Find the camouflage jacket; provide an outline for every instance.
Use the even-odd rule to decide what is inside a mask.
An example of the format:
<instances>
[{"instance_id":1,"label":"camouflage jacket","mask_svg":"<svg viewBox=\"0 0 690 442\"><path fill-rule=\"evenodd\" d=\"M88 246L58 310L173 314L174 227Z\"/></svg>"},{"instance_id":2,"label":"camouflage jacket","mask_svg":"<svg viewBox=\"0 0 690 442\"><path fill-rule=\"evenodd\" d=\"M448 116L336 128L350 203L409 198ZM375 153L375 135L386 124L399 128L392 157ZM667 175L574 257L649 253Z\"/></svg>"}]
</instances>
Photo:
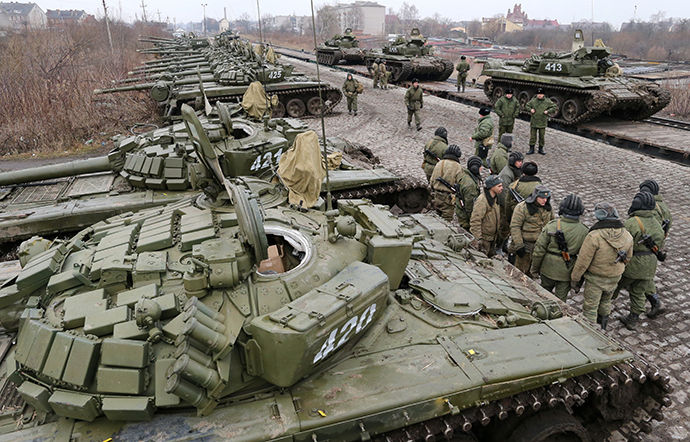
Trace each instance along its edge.
<instances>
[{"instance_id":1,"label":"camouflage jacket","mask_svg":"<svg viewBox=\"0 0 690 442\"><path fill-rule=\"evenodd\" d=\"M466 78L470 69L470 64L466 61L460 61L456 66L456 70L457 70L459 74L458 75L463 78Z\"/></svg>"},{"instance_id":2,"label":"camouflage jacket","mask_svg":"<svg viewBox=\"0 0 690 442\"><path fill-rule=\"evenodd\" d=\"M544 112L552 112L557 110L557 106L549 99L545 97L540 100L535 96L525 105L525 109L531 113L530 126L536 128L546 128L548 121L548 115ZM535 114L530 112L534 108Z\"/></svg>"},{"instance_id":3,"label":"camouflage jacket","mask_svg":"<svg viewBox=\"0 0 690 442\"><path fill-rule=\"evenodd\" d=\"M346 79L343 85L342 89L345 95L351 97L357 95L357 88L358 82L354 77L351 81Z\"/></svg>"},{"instance_id":4,"label":"camouflage jacket","mask_svg":"<svg viewBox=\"0 0 690 442\"><path fill-rule=\"evenodd\" d=\"M451 184L455 184L459 183L462 175L463 169L459 162L449 159L442 159L434 168L431 178L431 185L432 189L444 192L452 193L453 191L437 180L440 176Z\"/></svg>"},{"instance_id":5,"label":"camouflage jacket","mask_svg":"<svg viewBox=\"0 0 690 442\"><path fill-rule=\"evenodd\" d=\"M500 207L497 198L492 198L488 189L485 189L476 200L472 212L470 220L470 232L476 239L487 241L494 241L497 239L500 222Z\"/></svg>"},{"instance_id":6,"label":"camouflage jacket","mask_svg":"<svg viewBox=\"0 0 690 442\"><path fill-rule=\"evenodd\" d=\"M539 273L553 280L560 281L570 281L570 276L575 262L583 242L588 233L589 229L578 220L563 217L549 222L542 230L536 242L532 257L531 269L531 273L535 274ZM556 232L558 229L562 230L566 241L570 258L570 262L566 263L558 246L555 236L549 235Z\"/></svg>"},{"instance_id":7,"label":"camouflage jacket","mask_svg":"<svg viewBox=\"0 0 690 442\"><path fill-rule=\"evenodd\" d=\"M490 169L492 174L498 174L508 165L509 149L501 143L498 143L495 149L491 155L489 162ZM505 182L503 186L506 186Z\"/></svg>"},{"instance_id":8,"label":"camouflage jacket","mask_svg":"<svg viewBox=\"0 0 690 442\"><path fill-rule=\"evenodd\" d=\"M663 200L663 195L654 195L656 206L654 212L655 216L659 222L662 226L664 220L668 220L668 225L665 234L667 234L670 229L672 222L672 215L668 207Z\"/></svg>"},{"instance_id":9,"label":"camouflage jacket","mask_svg":"<svg viewBox=\"0 0 690 442\"><path fill-rule=\"evenodd\" d=\"M540 179L536 176L527 176L523 175L515 182L507 184L504 183L505 202L507 219L510 220L518 203L512 195L511 196L508 187L512 188L520 195L524 198L526 198L531 195L537 185L542 184Z\"/></svg>"},{"instance_id":10,"label":"camouflage jacket","mask_svg":"<svg viewBox=\"0 0 690 442\"><path fill-rule=\"evenodd\" d=\"M571 274L571 281L579 281L587 271L595 276L612 277L622 275L625 270L625 264L617 259L619 250L625 251L630 259L633 253L633 239L629 232L624 228L623 224L617 221L601 221L592 226L582 245L576 262Z\"/></svg>"},{"instance_id":11,"label":"camouflage jacket","mask_svg":"<svg viewBox=\"0 0 690 442\"><path fill-rule=\"evenodd\" d=\"M645 234L650 235L654 240L659 249L663 248L665 242L664 233L659 222L657 220L653 210L639 210L632 213L629 219L625 221L625 227L629 231L633 238L633 255L625 269L624 276L636 279L653 279L657 268L657 257L642 243L643 229Z\"/></svg>"},{"instance_id":12,"label":"camouflage jacket","mask_svg":"<svg viewBox=\"0 0 690 442\"><path fill-rule=\"evenodd\" d=\"M553 213L550 206L540 206L536 203L530 204L524 201L517 205L514 211L510 224L510 229L514 247L518 249L526 242L533 243L537 241L542 229L547 223L553 219Z\"/></svg>"},{"instance_id":13,"label":"camouflage jacket","mask_svg":"<svg viewBox=\"0 0 690 442\"><path fill-rule=\"evenodd\" d=\"M412 85L407 91L404 98L405 105L409 108L416 110L420 109L423 104L423 91L421 87L416 88Z\"/></svg>"},{"instance_id":14,"label":"camouflage jacket","mask_svg":"<svg viewBox=\"0 0 690 442\"><path fill-rule=\"evenodd\" d=\"M515 119L519 114L519 102L514 96L509 100L505 95L500 97L497 101L494 106L494 111L499 117L499 125L512 125Z\"/></svg>"},{"instance_id":15,"label":"camouflage jacket","mask_svg":"<svg viewBox=\"0 0 690 442\"><path fill-rule=\"evenodd\" d=\"M486 115L481 117L478 121L478 124L473 134L472 135L472 139L478 142L480 142L485 139L491 137L493 134L494 127L494 123L490 115Z\"/></svg>"},{"instance_id":16,"label":"camouflage jacket","mask_svg":"<svg viewBox=\"0 0 690 442\"><path fill-rule=\"evenodd\" d=\"M456 200L456 213L458 217L466 220L470 220L476 198L480 195L480 182L479 178L470 172L469 169L464 169L458 186L459 188Z\"/></svg>"}]
</instances>

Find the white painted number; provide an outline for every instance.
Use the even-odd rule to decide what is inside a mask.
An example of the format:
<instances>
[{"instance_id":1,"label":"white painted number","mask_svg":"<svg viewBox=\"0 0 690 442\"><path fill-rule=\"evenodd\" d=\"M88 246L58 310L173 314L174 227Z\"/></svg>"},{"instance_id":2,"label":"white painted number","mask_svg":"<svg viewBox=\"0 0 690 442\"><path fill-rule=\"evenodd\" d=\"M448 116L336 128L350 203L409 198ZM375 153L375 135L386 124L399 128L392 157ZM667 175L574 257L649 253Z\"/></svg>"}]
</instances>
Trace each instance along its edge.
<instances>
[{"instance_id":1,"label":"white painted number","mask_svg":"<svg viewBox=\"0 0 690 442\"><path fill-rule=\"evenodd\" d=\"M271 79L278 79L282 77L282 71L270 71L268 76L270 80Z\"/></svg>"},{"instance_id":2,"label":"white painted number","mask_svg":"<svg viewBox=\"0 0 690 442\"><path fill-rule=\"evenodd\" d=\"M324 359L334 351L346 343L353 335L359 333L370 324L376 311L376 304L373 304L364 311L360 317L355 316L351 319L339 329L334 329L323 344L321 348L314 358L313 363L316 363ZM336 339L339 335L340 337L336 345Z\"/></svg>"},{"instance_id":3,"label":"white painted number","mask_svg":"<svg viewBox=\"0 0 690 442\"><path fill-rule=\"evenodd\" d=\"M282 155L282 147L274 154L267 152L263 155L259 154L254 161L250 167L250 171L255 172L261 170L270 168L273 161L277 166Z\"/></svg>"},{"instance_id":4,"label":"white painted number","mask_svg":"<svg viewBox=\"0 0 690 442\"><path fill-rule=\"evenodd\" d=\"M560 63L547 63L547 64L544 69L547 71L560 72L562 71L562 64Z\"/></svg>"}]
</instances>

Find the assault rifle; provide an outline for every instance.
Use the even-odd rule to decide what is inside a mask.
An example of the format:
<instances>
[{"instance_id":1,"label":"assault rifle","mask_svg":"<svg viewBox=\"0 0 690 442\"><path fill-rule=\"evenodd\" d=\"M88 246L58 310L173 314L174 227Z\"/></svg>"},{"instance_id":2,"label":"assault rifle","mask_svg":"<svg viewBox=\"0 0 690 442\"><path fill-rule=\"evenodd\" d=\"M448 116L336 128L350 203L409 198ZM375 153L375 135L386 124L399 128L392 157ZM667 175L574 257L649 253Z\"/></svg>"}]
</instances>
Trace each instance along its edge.
<instances>
[{"instance_id":1,"label":"assault rifle","mask_svg":"<svg viewBox=\"0 0 690 442\"><path fill-rule=\"evenodd\" d=\"M621 263L627 264L628 260L627 251L625 250L618 250L617 253L617 257L614 263L623 262Z\"/></svg>"},{"instance_id":2,"label":"assault rifle","mask_svg":"<svg viewBox=\"0 0 690 442\"><path fill-rule=\"evenodd\" d=\"M438 177L436 180L438 181L453 192L456 196L459 190L457 186L450 183L442 177ZM458 198L458 200L463 208L464 208L464 203L462 199Z\"/></svg>"},{"instance_id":3,"label":"assault rifle","mask_svg":"<svg viewBox=\"0 0 690 442\"><path fill-rule=\"evenodd\" d=\"M559 250L566 264L570 263L571 259L568 248L568 245L563 231L559 229L554 232L546 233L550 236L554 237Z\"/></svg>"},{"instance_id":4,"label":"assault rifle","mask_svg":"<svg viewBox=\"0 0 690 442\"><path fill-rule=\"evenodd\" d=\"M638 241L638 244L643 244L657 257L658 261L664 262L667 256L666 252L661 251L655 241L651 236L647 234L642 234L642 240Z\"/></svg>"},{"instance_id":5,"label":"assault rifle","mask_svg":"<svg viewBox=\"0 0 690 442\"><path fill-rule=\"evenodd\" d=\"M668 234L670 223L670 219L663 219L661 225L662 228L665 234L666 237Z\"/></svg>"},{"instance_id":6,"label":"assault rifle","mask_svg":"<svg viewBox=\"0 0 690 442\"><path fill-rule=\"evenodd\" d=\"M508 190L510 194L515 200L518 204L519 203L524 201L524 199L516 190L511 187L508 187Z\"/></svg>"},{"instance_id":7,"label":"assault rifle","mask_svg":"<svg viewBox=\"0 0 690 442\"><path fill-rule=\"evenodd\" d=\"M433 152L428 149L424 149L424 154L427 155L433 159L434 159L438 162L442 160L436 156Z\"/></svg>"}]
</instances>

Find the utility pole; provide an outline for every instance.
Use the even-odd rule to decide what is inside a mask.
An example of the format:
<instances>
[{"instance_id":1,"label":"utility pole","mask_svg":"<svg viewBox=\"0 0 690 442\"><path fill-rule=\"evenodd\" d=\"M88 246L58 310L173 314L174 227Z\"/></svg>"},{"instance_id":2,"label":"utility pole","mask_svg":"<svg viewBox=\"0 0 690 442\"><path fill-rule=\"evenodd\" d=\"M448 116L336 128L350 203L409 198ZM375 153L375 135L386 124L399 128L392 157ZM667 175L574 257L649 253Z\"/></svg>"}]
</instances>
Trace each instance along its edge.
<instances>
[{"instance_id":1,"label":"utility pole","mask_svg":"<svg viewBox=\"0 0 690 442\"><path fill-rule=\"evenodd\" d=\"M200 5L203 7L203 30L205 38L207 34L206 22L206 18L205 9L207 5L208 4L204 3Z\"/></svg>"},{"instance_id":2,"label":"utility pole","mask_svg":"<svg viewBox=\"0 0 690 442\"><path fill-rule=\"evenodd\" d=\"M141 0L141 6L143 13L143 21L146 22L147 22L146 7L145 3L144 5L144 0Z\"/></svg>"},{"instance_id":3,"label":"utility pole","mask_svg":"<svg viewBox=\"0 0 690 442\"><path fill-rule=\"evenodd\" d=\"M106 5L105 0L102 0L103 7L104 11L104 15L109 41L111 52L112 55L114 52L111 34L109 26L109 22L107 13L107 9Z\"/></svg>"},{"instance_id":4,"label":"utility pole","mask_svg":"<svg viewBox=\"0 0 690 442\"><path fill-rule=\"evenodd\" d=\"M161 14L160 10L157 10L158 20L159 24L161 21Z\"/></svg>"}]
</instances>

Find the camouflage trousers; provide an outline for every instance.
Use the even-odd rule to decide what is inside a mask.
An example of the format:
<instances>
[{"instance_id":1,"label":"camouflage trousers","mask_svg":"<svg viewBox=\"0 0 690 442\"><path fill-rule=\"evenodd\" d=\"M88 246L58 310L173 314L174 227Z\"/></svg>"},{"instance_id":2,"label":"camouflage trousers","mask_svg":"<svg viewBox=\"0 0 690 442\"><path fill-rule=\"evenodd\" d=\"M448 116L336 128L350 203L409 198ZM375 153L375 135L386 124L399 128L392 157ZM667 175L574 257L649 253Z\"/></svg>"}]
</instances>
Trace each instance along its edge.
<instances>
[{"instance_id":1,"label":"camouflage trousers","mask_svg":"<svg viewBox=\"0 0 690 442\"><path fill-rule=\"evenodd\" d=\"M618 283L613 295L613 299L616 299L621 289L627 289L630 296L630 313L642 314L646 312L646 293L654 293L655 287L652 279L636 279L624 276L623 276Z\"/></svg>"},{"instance_id":2,"label":"camouflage trousers","mask_svg":"<svg viewBox=\"0 0 690 442\"><path fill-rule=\"evenodd\" d=\"M413 115L415 117L414 118L416 126L420 126L421 124L420 111L419 109L412 109L408 108L407 111L407 120L408 124L410 124L412 120Z\"/></svg>"},{"instance_id":3,"label":"camouflage trousers","mask_svg":"<svg viewBox=\"0 0 690 442\"><path fill-rule=\"evenodd\" d=\"M621 277L620 275L607 277L594 275L588 272L585 275L583 310L583 315L592 322L596 322L597 314L604 316L608 316L611 311L611 301L613 293L616 288Z\"/></svg>"},{"instance_id":4,"label":"camouflage trousers","mask_svg":"<svg viewBox=\"0 0 690 442\"><path fill-rule=\"evenodd\" d=\"M467 74L460 74L458 75L457 84L457 89L458 93L460 91L465 92Z\"/></svg>"},{"instance_id":5,"label":"camouflage trousers","mask_svg":"<svg viewBox=\"0 0 690 442\"><path fill-rule=\"evenodd\" d=\"M539 146L544 148L545 142L545 128L530 127L530 133L529 146L535 146L538 136Z\"/></svg>"},{"instance_id":6,"label":"camouflage trousers","mask_svg":"<svg viewBox=\"0 0 690 442\"><path fill-rule=\"evenodd\" d=\"M541 281L540 285L545 289L550 292L554 293L561 301L565 302L571 289L570 281L562 281L554 280L542 274L540 277Z\"/></svg>"},{"instance_id":7,"label":"camouflage trousers","mask_svg":"<svg viewBox=\"0 0 690 442\"><path fill-rule=\"evenodd\" d=\"M439 216L448 221L452 221L454 212L454 205L453 196L450 192L446 192L434 190L433 195L434 206L436 211Z\"/></svg>"},{"instance_id":8,"label":"camouflage trousers","mask_svg":"<svg viewBox=\"0 0 690 442\"><path fill-rule=\"evenodd\" d=\"M519 269L529 277L533 277L530 271L533 249L534 251L534 243L524 242L526 253L521 257L518 255L516 255L515 262L515 267Z\"/></svg>"},{"instance_id":9,"label":"camouflage trousers","mask_svg":"<svg viewBox=\"0 0 690 442\"><path fill-rule=\"evenodd\" d=\"M497 139L500 143L501 138L504 133L506 133L513 134L514 124L515 123L508 125L499 125L498 137Z\"/></svg>"},{"instance_id":10,"label":"camouflage trousers","mask_svg":"<svg viewBox=\"0 0 690 442\"><path fill-rule=\"evenodd\" d=\"M349 96L345 97L347 98L347 105L348 111L354 111L356 112L358 108L357 105L357 94L353 94L352 98Z\"/></svg>"}]
</instances>

